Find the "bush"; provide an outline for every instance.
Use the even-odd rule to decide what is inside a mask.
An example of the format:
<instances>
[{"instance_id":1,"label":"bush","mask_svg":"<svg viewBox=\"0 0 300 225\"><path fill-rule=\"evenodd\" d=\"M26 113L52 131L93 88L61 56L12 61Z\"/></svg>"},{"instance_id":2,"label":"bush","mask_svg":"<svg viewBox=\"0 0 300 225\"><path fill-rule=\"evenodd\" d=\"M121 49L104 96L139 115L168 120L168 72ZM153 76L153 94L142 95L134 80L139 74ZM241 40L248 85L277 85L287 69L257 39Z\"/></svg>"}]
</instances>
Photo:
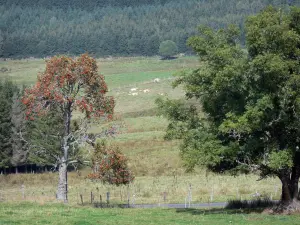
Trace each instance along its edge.
<instances>
[{"instance_id":1,"label":"bush","mask_svg":"<svg viewBox=\"0 0 300 225\"><path fill-rule=\"evenodd\" d=\"M170 58L175 55L178 51L178 49L176 43L170 40L165 40L167 41L163 41L160 45L159 49L159 53L162 57L166 58Z\"/></svg>"},{"instance_id":2,"label":"bush","mask_svg":"<svg viewBox=\"0 0 300 225\"><path fill-rule=\"evenodd\" d=\"M97 143L94 148L94 152L92 157L93 173L89 174L88 178L92 180L98 180L104 183L112 184L117 186L129 184L134 180L134 176L127 166L127 158L122 154L117 146L107 146L104 140L100 143Z\"/></svg>"}]
</instances>

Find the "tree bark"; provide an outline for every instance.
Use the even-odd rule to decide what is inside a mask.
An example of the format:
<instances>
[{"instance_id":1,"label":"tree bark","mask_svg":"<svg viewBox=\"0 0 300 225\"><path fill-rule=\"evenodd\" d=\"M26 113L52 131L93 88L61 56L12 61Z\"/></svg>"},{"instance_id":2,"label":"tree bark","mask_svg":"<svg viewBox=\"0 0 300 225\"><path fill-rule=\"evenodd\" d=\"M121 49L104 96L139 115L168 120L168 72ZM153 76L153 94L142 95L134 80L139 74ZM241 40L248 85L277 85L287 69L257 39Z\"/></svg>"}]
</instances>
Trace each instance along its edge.
<instances>
[{"instance_id":1,"label":"tree bark","mask_svg":"<svg viewBox=\"0 0 300 225\"><path fill-rule=\"evenodd\" d=\"M290 186L291 186L291 192L292 192L291 194L293 198L294 199L298 199L299 188L298 185L300 174L300 168L297 164L296 166L294 166L292 170Z\"/></svg>"},{"instance_id":2,"label":"tree bark","mask_svg":"<svg viewBox=\"0 0 300 225\"><path fill-rule=\"evenodd\" d=\"M292 193L290 189L290 180L288 176L282 176L280 179L282 183L282 187L281 202L284 204L289 204L292 200L293 198Z\"/></svg>"},{"instance_id":3,"label":"tree bark","mask_svg":"<svg viewBox=\"0 0 300 225\"><path fill-rule=\"evenodd\" d=\"M59 178L57 194L57 199L62 201L63 199L64 203L68 203L68 182L67 173L68 157L69 141L71 118L71 109L72 103L68 103L65 109L64 114L64 133L61 144L62 157L61 160L59 167Z\"/></svg>"},{"instance_id":4,"label":"tree bark","mask_svg":"<svg viewBox=\"0 0 300 225\"><path fill-rule=\"evenodd\" d=\"M300 210L300 202L298 197L299 193L299 189L298 185L300 174L300 168L297 164L292 169L291 173L286 172L281 174L279 177L282 183L282 190L281 199L280 203L276 209L276 211L281 212L285 212L289 213L293 212L298 211Z\"/></svg>"},{"instance_id":5,"label":"tree bark","mask_svg":"<svg viewBox=\"0 0 300 225\"><path fill-rule=\"evenodd\" d=\"M67 202L68 199L67 198L67 165L66 160L62 156L61 162L59 166L59 179L57 193L57 199L62 201Z\"/></svg>"}]
</instances>

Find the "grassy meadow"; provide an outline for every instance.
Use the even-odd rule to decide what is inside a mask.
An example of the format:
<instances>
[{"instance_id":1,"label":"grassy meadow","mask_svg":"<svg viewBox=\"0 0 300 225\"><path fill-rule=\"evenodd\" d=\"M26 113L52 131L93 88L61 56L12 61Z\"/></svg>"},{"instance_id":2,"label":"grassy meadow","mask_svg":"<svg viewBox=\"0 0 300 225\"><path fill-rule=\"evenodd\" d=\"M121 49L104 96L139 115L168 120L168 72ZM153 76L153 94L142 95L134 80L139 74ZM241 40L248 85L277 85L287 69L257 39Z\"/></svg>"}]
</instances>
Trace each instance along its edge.
<instances>
[{"instance_id":1,"label":"grassy meadow","mask_svg":"<svg viewBox=\"0 0 300 225\"><path fill-rule=\"evenodd\" d=\"M37 219L37 224L43 223L48 224L148 224L226 224L230 223L239 224L254 224L258 222L262 224L294 224L294 217L267 217L258 215L232 214L228 215L207 213L206 211L200 212L184 211L180 213L175 210L144 210L132 209L128 210L114 209L105 209L99 213L97 209L89 208L91 191L95 197L94 202L100 201L100 195L105 199L107 190L111 192L111 202L120 203L126 203L129 195L130 202L136 204L145 203L184 203L188 193L188 186L192 186L192 203L225 201L229 199L252 199L254 193L258 192L262 195L275 199L279 198L281 189L279 180L271 178L257 182L258 177L254 175L244 175L233 177L226 175L216 175L199 169L192 174L185 173L179 154L179 141L167 141L163 139L165 129L168 123L166 119L156 115L154 99L162 95L178 99L184 97L184 91L178 88L173 90L170 85L173 79L173 75L187 69L196 68L199 64L197 57L181 57L174 60L161 60L157 57L138 57L136 58L122 58L98 59L99 70L105 77L110 90L108 94L115 97L116 103L114 124L120 126L120 133L114 138L109 138L109 142L119 145L121 150L129 157L129 166L136 176L135 182L128 187L116 187L93 182L84 178L90 171L87 167L78 173L74 172L69 173L69 200L71 207L56 205L46 205L50 203L55 203L55 195L57 179L57 174L52 173L38 174L22 174L0 175L0 200L10 203L0 203L0 224L27 224L27 220ZM0 72L0 78L10 78L19 84L33 85L38 73L43 71L46 62L41 59L22 60L0 61L0 69L6 67L8 72ZM95 133L101 131L102 125L94 124L89 131ZM25 200L44 205L40 207L34 204L17 205L16 203ZM77 207L81 204L80 195L82 195L86 207ZM131 88L137 88L136 95L132 95ZM153 82L154 78L159 78L161 82ZM52 215L52 217L45 217L41 215ZM19 215L20 211L26 218ZM151 222L146 219L151 217ZM163 196L166 195L165 202Z\"/></svg>"},{"instance_id":2,"label":"grassy meadow","mask_svg":"<svg viewBox=\"0 0 300 225\"><path fill-rule=\"evenodd\" d=\"M5 203L0 205L0 224L55 224L59 225L74 224L83 225L106 224L135 224L140 225L147 224L196 224L207 225L216 224L220 225L227 224L254 224L267 225L271 224L290 225L299 224L299 215L281 215L275 216L251 213L251 211L243 211L212 209L203 210L191 209L123 209L118 208L106 209L102 209L83 207L73 207L56 204L31 204L27 203L17 204L9 204Z\"/></svg>"}]
</instances>

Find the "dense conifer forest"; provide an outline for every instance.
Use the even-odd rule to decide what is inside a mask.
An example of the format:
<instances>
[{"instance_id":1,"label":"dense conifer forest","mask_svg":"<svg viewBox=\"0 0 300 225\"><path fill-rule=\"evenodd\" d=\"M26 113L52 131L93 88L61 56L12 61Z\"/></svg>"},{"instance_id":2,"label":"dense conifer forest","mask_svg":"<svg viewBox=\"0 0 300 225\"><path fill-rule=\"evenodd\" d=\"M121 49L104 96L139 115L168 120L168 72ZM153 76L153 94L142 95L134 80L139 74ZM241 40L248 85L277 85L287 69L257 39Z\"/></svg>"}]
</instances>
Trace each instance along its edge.
<instances>
[{"instance_id":1,"label":"dense conifer forest","mask_svg":"<svg viewBox=\"0 0 300 225\"><path fill-rule=\"evenodd\" d=\"M215 28L220 28L232 23L242 27L245 17L259 11L269 4L281 7L286 10L288 4L300 5L299 0L176 0L47 0L0 0L0 57L9 58L42 57L61 54L77 55L86 51L95 56L111 56L157 55L160 43L166 40L171 40L175 42L180 53L190 52L186 45L186 39L196 33L198 24L205 24Z\"/></svg>"}]
</instances>

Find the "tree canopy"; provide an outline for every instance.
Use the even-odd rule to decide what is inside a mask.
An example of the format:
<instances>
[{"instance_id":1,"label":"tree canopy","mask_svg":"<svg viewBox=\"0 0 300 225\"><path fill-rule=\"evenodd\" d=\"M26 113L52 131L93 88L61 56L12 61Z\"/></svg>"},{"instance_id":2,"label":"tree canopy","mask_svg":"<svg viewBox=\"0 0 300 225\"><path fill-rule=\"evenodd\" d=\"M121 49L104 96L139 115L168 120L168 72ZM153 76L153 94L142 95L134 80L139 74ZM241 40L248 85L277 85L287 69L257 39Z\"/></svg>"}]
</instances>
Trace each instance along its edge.
<instances>
[{"instance_id":1,"label":"tree canopy","mask_svg":"<svg viewBox=\"0 0 300 225\"><path fill-rule=\"evenodd\" d=\"M178 51L178 49L176 43L170 40L165 40L167 41L164 41L160 44L159 49L159 54L165 58L169 58L175 55Z\"/></svg>"},{"instance_id":2,"label":"tree canopy","mask_svg":"<svg viewBox=\"0 0 300 225\"><path fill-rule=\"evenodd\" d=\"M173 134L172 130L178 129L178 124L184 132L179 133L179 137L184 139L181 146L181 152L187 166L191 169L196 165L204 166L216 172L230 171L235 173L240 172L256 172L263 178L270 176L276 176L282 181L282 199L283 205L299 209L298 196L298 183L300 175L300 123L300 66L299 62L300 54L300 8L292 7L287 14L280 9L269 7L257 15L248 17L245 25L246 33L246 50L239 43L240 33L238 28L234 26L229 26L225 29L215 30L211 28L202 26L199 29L199 35L189 38L188 43L200 58L200 67L192 72L183 74L173 85L183 85L188 99L197 99L199 106L192 106L188 108L183 104L169 100L165 101L159 100L159 104L171 121L168 134Z\"/></svg>"},{"instance_id":3,"label":"tree canopy","mask_svg":"<svg viewBox=\"0 0 300 225\"><path fill-rule=\"evenodd\" d=\"M268 5L280 6L287 11L288 0L197 0L112 0L108 1L98 0L0 0L0 57L9 58L44 57L49 57L60 54L77 55L87 52L96 56L126 56L145 55L150 56L158 54L159 45L162 41L171 40L176 43L179 53L191 53L190 49L185 44L188 37L196 34L196 27L200 24L207 25L215 29L222 28L229 24L235 24L242 28L242 40L244 44L244 18L257 12ZM300 1L293 1L293 5L299 5Z\"/></svg>"},{"instance_id":4,"label":"tree canopy","mask_svg":"<svg viewBox=\"0 0 300 225\"><path fill-rule=\"evenodd\" d=\"M86 54L74 59L64 56L56 56L47 61L46 68L44 72L38 75L36 84L33 87L26 89L22 101L26 107L26 115L28 119L33 120L37 117L40 117L48 113L52 108L56 109L57 116L59 116L62 122L62 127L58 122L57 127L57 135L60 139L60 151L52 151L52 148L46 150L46 154L51 155L55 154L59 168L59 181L57 194L57 198L66 202L68 189L67 182L67 166L72 160L69 153L74 146L74 142L77 142L77 137L71 126L71 119L74 111L77 110L85 114L86 118L97 117L102 117L111 118L114 107L114 99L106 95L108 89L104 79L104 76L98 73L98 68L95 59ZM50 140L52 144L56 140Z\"/></svg>"},{"instance_id":5,"label":"tree canopy","mask_svg":"<svg viewBox=\"0 0 300 225\"><path fill-rule=\"evenodd\" d=\"M118 147L119 146L108 146L106 142L103 139L100 143L93 144L94 150L92 157L92 163L93 173L89 174L88 178L92 180L98 180L102 182L118 186L123 185L127 185L134 181L134 175L129 169L127 163L128 160Z\"/></svg>"}]
</instances>

